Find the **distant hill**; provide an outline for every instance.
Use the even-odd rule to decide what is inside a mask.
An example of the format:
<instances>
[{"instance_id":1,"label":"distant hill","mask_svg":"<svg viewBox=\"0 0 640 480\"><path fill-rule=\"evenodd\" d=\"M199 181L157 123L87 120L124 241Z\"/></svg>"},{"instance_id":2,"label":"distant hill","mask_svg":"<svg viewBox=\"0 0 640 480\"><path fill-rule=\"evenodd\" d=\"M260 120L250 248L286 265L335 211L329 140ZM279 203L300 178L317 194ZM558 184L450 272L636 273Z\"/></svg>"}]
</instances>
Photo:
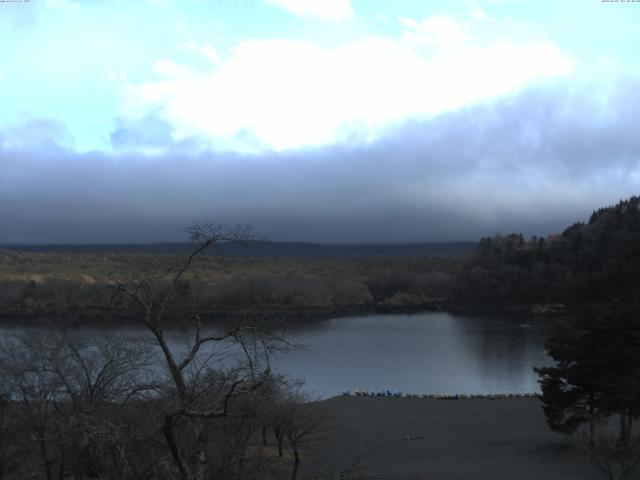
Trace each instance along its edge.
<instances>
[{"instance_id":1,"label":"distant hill","mask_svg":"<svg viewBox=\"0 0 640 480\"><path fill-rule=\"evenodd\" d=\"M295 258L353 258L383 256L388 257L461 257L473 252L476 242L452 242L397 244L325 244L302 242L269 242L246 247L234 244L220 244L220 251L225 254L246 257ZM86 253L109 252L158 253L171 253L187 251L193 248L193 244L187 243L155 243L153 244L115 244L93 245L4 245L4 248L16 251L48 253Z\"/></svg>"}]
</instances>

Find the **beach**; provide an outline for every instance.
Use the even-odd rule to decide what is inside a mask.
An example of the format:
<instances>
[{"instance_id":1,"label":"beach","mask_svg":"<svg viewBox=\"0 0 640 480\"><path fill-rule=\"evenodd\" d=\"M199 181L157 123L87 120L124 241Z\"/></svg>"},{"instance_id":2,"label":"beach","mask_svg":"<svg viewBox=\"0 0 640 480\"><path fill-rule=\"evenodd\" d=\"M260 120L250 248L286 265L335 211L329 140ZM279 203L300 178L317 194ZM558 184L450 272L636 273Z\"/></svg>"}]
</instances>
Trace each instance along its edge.
<instances>
[{"instance_id":1,"label":"beach","mask_svg":"<svg viewBox=\"0 0 640 480\"><path fill-rule=\"evenodd\" d=\"M546 424L540 401L536 398L472 399L445 400L416 398L360 397L341 396L320 402L329 414L326 425L308 441L302 471L314 478L336 478L340 472L351 468L350 478L377 478L441 480L459 479L496 480L501 479L562 480L577 479L586 480L604 478L595 468L587 463L574 448L571 439L551 432Z\"/></svg>"}]
</instances>

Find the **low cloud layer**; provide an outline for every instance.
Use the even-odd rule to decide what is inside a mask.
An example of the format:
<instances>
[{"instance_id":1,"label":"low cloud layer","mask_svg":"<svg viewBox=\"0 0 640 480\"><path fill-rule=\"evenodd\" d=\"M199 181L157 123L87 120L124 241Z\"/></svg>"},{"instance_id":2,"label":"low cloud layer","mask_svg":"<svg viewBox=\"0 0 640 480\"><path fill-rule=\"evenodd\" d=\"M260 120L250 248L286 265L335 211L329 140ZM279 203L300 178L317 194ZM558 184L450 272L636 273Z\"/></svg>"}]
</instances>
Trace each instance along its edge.
<instances>
[{"instance_id":1,"label":"low cloud layer","mask_svg":"<svg viewBox=\"0 0 640 480\"><path fill-rule=\"evenodd\" d=\"M302 240L328 242L393 242L475 240L481 236L514 231L542 235L557 232L570 223L588 218L590 211L640 191L640 138L637 134L637 113L640 109L640 80L628 77L612 83L580 88L565 84L530 89L498 101L426 119L414 119L387 129L376 142L357 141L330 147L254 155L221 152L201 138L172 139L172 127L152 115L135 122L120 121L110 137L117 153L94 152L79 154L66 146L64 126L43 119L0 130L0 242L46 243L51 242L138 242L183 240L182 228L195 221L210 220L228 223L250 223L275 240Z\"/></svg>"}]
</instances>

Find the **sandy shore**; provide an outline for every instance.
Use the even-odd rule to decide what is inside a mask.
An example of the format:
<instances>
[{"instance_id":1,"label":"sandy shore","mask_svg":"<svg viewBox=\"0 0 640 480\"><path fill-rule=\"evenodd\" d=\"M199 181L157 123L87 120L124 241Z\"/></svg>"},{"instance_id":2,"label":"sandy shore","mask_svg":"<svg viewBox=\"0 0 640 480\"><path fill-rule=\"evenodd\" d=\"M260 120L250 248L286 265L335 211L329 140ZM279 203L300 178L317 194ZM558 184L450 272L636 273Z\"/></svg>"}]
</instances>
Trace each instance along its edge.
<instances>
[{"instance_id":1,"label":"sandy shore","mask_svg":"<svg viewBox=\"0 0 640 480\"><path fill-rule=\"evenodd\" d=\"M600 473L585 462L573 448L569 439L551 432L546 425L540 402L537 398L514 398L494 400L475 399L447 400L378 397L374 398L337 397L321 402L332 413L326 427L308 442L304 471L314 478L337 478L336 474L354 462L360 455L364 457L350 478L437 479L477 479L586 480L602 478Z\"/></svg>"}]
</instances>

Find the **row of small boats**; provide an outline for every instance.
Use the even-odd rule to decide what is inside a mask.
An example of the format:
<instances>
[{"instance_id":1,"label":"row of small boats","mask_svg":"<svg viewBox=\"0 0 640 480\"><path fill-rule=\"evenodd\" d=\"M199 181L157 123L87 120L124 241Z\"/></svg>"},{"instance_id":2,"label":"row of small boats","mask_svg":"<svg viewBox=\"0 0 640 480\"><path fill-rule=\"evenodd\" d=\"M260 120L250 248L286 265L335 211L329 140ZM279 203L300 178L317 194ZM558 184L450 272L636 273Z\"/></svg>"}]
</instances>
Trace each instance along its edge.
<instances>
[{"instance_id":1,"label":"row of small boats","mask_svg":"<svg viewBox=\"0 0 640 480\"><path fill-rule=\"evenodd\" d=\"M405 394L400 390L374 390L370 391L366 389L357 389L352 391L347 389L342 392L342 396L371 397L392 397L442 399L444 400L457 399L502 399L506 398L539 397L540 393L518 393L486 394L415 394L409 393Z\"/></svg>"}]
</instances>

